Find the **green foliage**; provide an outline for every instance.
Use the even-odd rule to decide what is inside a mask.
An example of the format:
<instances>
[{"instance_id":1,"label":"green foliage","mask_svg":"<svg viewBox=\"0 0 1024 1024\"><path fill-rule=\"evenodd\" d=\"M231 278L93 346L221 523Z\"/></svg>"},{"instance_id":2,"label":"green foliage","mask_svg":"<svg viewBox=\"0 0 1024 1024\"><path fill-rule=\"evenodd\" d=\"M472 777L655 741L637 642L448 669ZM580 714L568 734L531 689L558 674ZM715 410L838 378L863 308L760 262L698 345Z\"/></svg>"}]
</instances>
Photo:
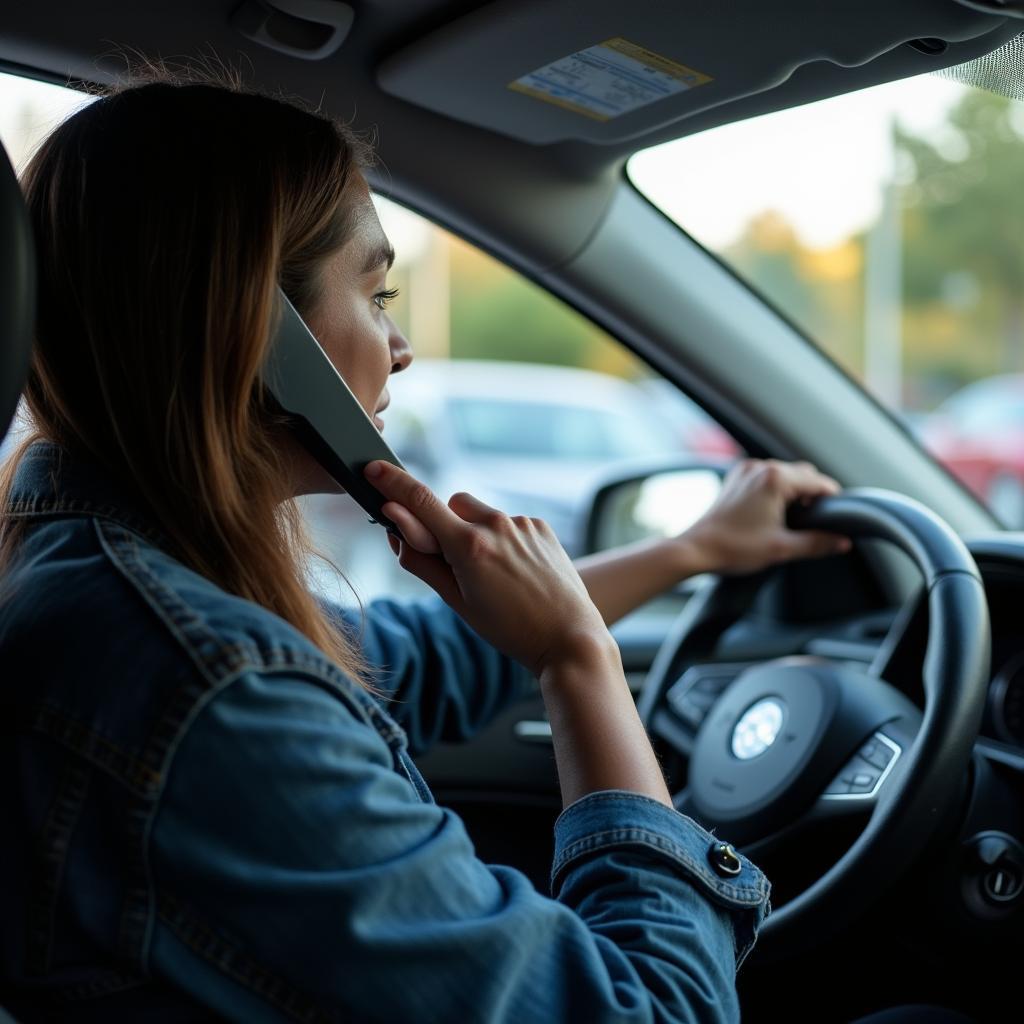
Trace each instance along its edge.
<instances>
[{"instance_id":1,"label":"green foliage","mask_svg":"<svg viewBox=\"0 0 1024 1024\"><path fill-rule=\"evenodd\" d=\"M947 357L945 363L966 378L1024 367L1024 140L1019 132L1020 104L987 92L972 89L949 112L945 129L928 139L897 127L895 141L905 164L907 180L904 190L904 282L906 306L919 313L944 311L947 323L938 325L934 315L929 319L933 330L938 326L960 353L959 358ZM911 321L907 338L910 354L924 348L928 338L915 335Z\"/></svg>"},{"instance_id":2,"label":"green foliage","mask_svg":"<svg viewBox=\"0 0 1024 1024\"><path fill-rule=\"evenodd\" d=\"M458 244L452 249L450 354L453 358L511 360L588 368L632 378L643 372L641 363L586 318L533 283L476 250Z\"/></svg>"},{"instance_id":3,"label":"green foliage","mask_svg":"<svg viewBox=\"0 0 1024 1024\"><path fill-rule=\"evenodd\" d=\"M589 366L589 350L599 332L576 314L559 303L540 288L510 272L506 275L488 275L485 281L453 273L451 302L451 353L454 358L482 358Z\"/></svg>"},{"instance_id":4,"label":"green foliage","mask_svg":"<svg viewBox=\"0 0 1024 1024\"><path fill-rule=\"evenodd\" d=\"M780 310L843 365L855 372L860 371L863 319L862 271L863 239L851 239L829 250L813 250L805 246L790 226L779 214L768 212L752 219L739 239L724 254L730 264Z\"/></svg>"}]
</instances>

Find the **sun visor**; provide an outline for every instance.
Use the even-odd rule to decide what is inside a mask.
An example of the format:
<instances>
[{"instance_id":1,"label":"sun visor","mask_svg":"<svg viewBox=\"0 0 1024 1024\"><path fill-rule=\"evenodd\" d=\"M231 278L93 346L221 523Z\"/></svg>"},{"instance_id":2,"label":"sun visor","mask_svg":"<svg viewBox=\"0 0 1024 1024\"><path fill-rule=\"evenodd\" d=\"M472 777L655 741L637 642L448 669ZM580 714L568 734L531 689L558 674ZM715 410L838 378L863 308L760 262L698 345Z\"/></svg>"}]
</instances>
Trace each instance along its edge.
<instances>
[{"instance_id":1,"label":"sun visor","mask_svg":"<svg viewBox=\"0 0 1024 1024\"><path fill-rule=\"evenodd\" d=\"M538 145L572 139L611 144L638 137L711 108L779 87L799 72L804 102L837 92L836 68L878 68L869 82L858 74L847 88L933 71L971 60L1001 44L1015 32L1004 17L967 8L952 0L868 0L839 4L818 0L791 0L784 10L763 0L734 0L728 3L665 2L661 0L499 0L434 31L384 60L377 74L383 91L443 115ZM820 90L815 94L815 67L822 69Z\"/></svg>"}]
</instances>

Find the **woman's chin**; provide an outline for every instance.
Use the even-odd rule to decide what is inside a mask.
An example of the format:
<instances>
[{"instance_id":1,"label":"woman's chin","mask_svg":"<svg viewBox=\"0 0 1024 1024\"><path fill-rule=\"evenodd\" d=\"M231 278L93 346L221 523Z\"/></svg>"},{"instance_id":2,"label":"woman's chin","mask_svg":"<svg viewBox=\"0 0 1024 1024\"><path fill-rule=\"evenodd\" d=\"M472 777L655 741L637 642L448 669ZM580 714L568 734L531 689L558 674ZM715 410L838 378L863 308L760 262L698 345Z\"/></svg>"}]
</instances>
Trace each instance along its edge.
<instances>
[{"instance_id":1,"label":"woman's chin","mask_svg":"<svg viewBox=\"0 0 1024 1024\"><path fill-rule=\"evenodd\" d=\"M292 497L314 494L345 494L345 490L310 453L293 438L288 438L286 442L291 456L290 463L291 467Z\"/></svg>"}]
</instances>

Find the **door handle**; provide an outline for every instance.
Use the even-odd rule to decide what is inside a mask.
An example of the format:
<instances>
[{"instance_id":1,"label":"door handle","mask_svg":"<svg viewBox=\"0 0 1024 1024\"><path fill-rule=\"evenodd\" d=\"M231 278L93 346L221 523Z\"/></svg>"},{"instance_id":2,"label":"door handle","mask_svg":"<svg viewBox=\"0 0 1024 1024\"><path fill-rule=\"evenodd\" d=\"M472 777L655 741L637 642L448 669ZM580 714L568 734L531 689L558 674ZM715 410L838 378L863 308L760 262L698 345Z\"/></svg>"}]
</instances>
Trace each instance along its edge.
<instances>
[{"instance_id":1,"label":"door handle","mask_svg":"<svg viewBox=\"0 0 1024 1024\"><path fill-rule=\"evenodd\" d=\"M516 739L526 743L552 745L552 732L550 722L546 720L520 720L513 726L513 732Z\"/></svg>"}]
</instances>

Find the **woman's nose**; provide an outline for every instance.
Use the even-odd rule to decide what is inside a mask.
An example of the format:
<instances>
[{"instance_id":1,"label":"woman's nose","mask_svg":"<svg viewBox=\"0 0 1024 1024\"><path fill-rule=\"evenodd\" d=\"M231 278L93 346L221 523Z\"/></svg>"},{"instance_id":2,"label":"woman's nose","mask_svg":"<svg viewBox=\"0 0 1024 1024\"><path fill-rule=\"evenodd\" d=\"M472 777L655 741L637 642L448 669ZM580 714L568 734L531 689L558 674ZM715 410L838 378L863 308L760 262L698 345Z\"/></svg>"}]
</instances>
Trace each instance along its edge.
<instances>
[{"instance_id":1,"label":"woman's nose","mask_svg":"<svg viewBox=\"0 0 1024 1024\"><path fill-rule=\"evenodd\" d=\"M389 340L389 344L392 363L391 372L396 373L405 369L412 363L413 355L411 345L397 326L393 326Z\"/></svg>"}]
</instances>

